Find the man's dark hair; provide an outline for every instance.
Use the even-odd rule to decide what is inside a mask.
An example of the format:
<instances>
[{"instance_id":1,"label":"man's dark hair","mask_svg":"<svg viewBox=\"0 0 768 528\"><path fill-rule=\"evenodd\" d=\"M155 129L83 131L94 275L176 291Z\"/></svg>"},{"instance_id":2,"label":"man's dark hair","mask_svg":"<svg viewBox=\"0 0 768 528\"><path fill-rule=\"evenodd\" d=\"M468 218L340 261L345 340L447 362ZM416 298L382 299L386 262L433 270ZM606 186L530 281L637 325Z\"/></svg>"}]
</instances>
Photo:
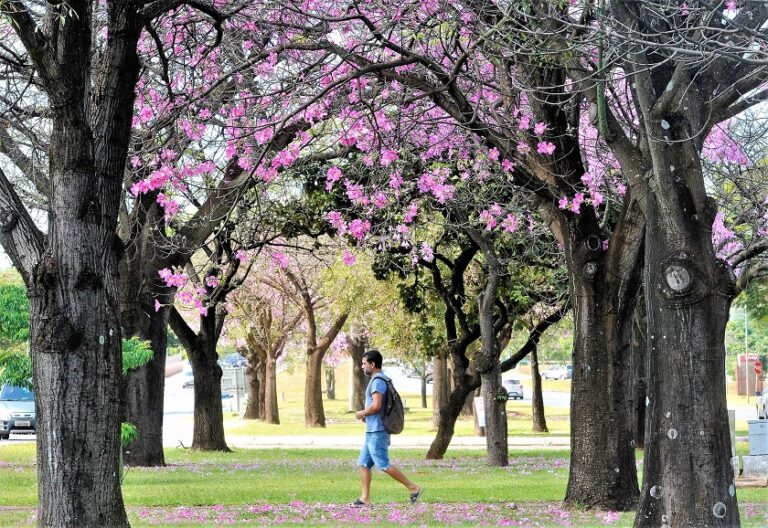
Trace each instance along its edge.
<instances>
[{"instance_id":1,"label":"man's dark hair","mask_svg":"<svg viewBox=\"0 0 768 528\"><path fill-rule=\"evenodd\" d=\"M363 354L363 358L365 358L369 363L373 363L376 368L381 369L382 367L383 358L380 352L376 349L372 349L367 352Z\"/></svg>"}]
</instances>

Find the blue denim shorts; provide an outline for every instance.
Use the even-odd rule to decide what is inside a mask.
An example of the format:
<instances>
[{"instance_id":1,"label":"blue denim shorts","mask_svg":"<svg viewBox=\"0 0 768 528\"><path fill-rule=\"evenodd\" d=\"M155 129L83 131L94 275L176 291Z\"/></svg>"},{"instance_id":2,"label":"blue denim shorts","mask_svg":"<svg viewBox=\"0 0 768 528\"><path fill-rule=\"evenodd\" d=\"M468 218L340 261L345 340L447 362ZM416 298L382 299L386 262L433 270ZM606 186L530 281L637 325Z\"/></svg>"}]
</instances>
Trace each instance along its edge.
<instances>
[{"instance_id":1,"label":"blue denim shorts","mask_svg":"<svg viewBox=\"0 0 768 528\"><path fill-rule=\"evenodd\" d=\"M365 442L361 450L358 460L358 465L370 469L375 465L379 470L384 471L390 467L389 455L390 435L387 431L379 431L377 432L369 432L365 434Z\"/></svg>"}]
</instances>

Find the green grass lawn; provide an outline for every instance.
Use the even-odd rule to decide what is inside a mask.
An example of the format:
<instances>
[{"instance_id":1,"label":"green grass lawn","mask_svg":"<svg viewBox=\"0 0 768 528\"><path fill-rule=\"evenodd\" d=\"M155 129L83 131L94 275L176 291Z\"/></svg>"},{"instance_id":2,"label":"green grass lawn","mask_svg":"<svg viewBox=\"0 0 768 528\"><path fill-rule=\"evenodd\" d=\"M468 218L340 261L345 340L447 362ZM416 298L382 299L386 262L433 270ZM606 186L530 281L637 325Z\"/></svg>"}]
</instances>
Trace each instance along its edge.
<instances>
[{"instance_id":1,"label":"green grass lawn","mask_svg":"<svg viewBox=\"0 0 768 528\"><path fill-rule=\"evenodd\" d=\"M198 453L185 449L168 449L166 453L168 466L163 468L128 468L123 485L125 503L134 526L209 526L234 523L245 526L301 524L305 526L412 525L442 526L446 525L475 526L482 524L528 526L631 526L633 513L623 513L563 510L560 505L568 480L568 451L514 451L510 453L510 467L492 468L485 465L484 453L477 451L453 451L442 461L425 461L421 452L394 449L392 459L410 478L426 488L419 505L408 505L406 490L385 475L375 472L372 487L374 508L355 509L349 505L359 494L358 472L355 466L357 452L353 450L251 450L241 449L231 453ZM34 444L15 444L0 447L0 511L3 526L32 526L37 495ZM738 489L743 525L750 527L765 526L768 521L768 497L764 489Z\"/></svg>"},{"instance_id":2,"label":"green grass lawn","mask_svg":"<svg viewBox=\"0 0 768 528\"><path fill-rule=\"evenodd\" d=\"M227 434L248 436L295 435L329 436L346 435L358 435L362 427L348 408L348 384L341 381L346 381L347 368L337 368L337 384L336 399L323 401L327 424L326 428L304 428L304 379L303 370L298 369L293 373L281 373L277 378L279 401L280 425L265 424L257 421L240 419L238 415L229 413L225 416L225 428ZM533 433L531 429L532 421L532 410L529 402L510 400L507 405L509 420L508 433L514 436L568 435L570 428L569 412L567 408L544 407L550 433ZM401 393L407 404L406 427L403 434L411 436L427 436L434 437L435 431L432 422L432 399L428 396L426 409L421 406L421 395L413 393ZM471 417L462 417L456 422L455 436L474 436L474 424ZM569 381L552 381L547 384L569 384ZM530 392L530 387L526 385L525 390Z\"/></svg>"}]
</instances>

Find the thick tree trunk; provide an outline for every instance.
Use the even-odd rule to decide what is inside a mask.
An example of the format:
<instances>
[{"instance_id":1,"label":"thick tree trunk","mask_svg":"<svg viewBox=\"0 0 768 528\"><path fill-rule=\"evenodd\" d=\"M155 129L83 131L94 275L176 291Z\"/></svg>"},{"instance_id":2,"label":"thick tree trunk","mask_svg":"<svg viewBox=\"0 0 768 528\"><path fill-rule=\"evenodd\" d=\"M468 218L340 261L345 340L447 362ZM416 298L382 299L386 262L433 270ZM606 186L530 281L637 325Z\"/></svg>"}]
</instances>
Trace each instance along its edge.
<instances>
[{"instance_id":1,"label":"thick tree trunk","mask_svg":"<svg viewBox=\"0 0 768 528\"><path fill-rule=\"evenodd\" d=\"M535 344L530 354L531 377L532 421L532 432L548 432L544 409L542 390L541 378L539 370L538 353L538 348Z\"/></svg>"},{"instance_id":2,"label":"thick tree trunk","mask_svg":"<svg viewBox=\"0 0 768 528\"><path fill-rule=\"evenodd\" d=\"M280 424L278 404L276 377L276 365L277 361L274 357L270 357L266 362L263 399L264 415L263 419L266 423L275 424Z\"/></svg>"},{"instance_id":3,"label":"thick tree trunk","mask_svg":"<svg viewBox=\"0 0 768 528\"><path fill-rule=\"evenodd\" d=\"M223 413L221 399L221 384L222 370L217 361L218 357L215 351L215 343L201 343L199 349L189 354L194 378L194 416L192 449L202 451L231 451L226 444L223 423Z\"/></svg>"},{"instance_id":4,"label":"thick tree trunk","mask_svg":"<svg viewBox=\"0 0 768 528\"><path fill-rule=\"evenodd\" d=\"M308 354L306 364L305 399L305 426L310 427L326 427L323 405L321 379L322 381L322 366L323 354L316 350Z\"/></svg>"},{"instance_id":5,"label":"thick tree trunk","mask_svg":"<svg viewBox=\"0 0 768 528\"><path fill-rule=\"evenodd\" d=\"M729 267L716 259L711 242L711 227L717 207L705 196L698 156L688 141L654 144L654 173L649 194L645 271L649 358L647 423L643 488L635 526L644 528L664 524L674 528L688 526L714 527L739 526L740 520L733 473L730 461L731 452L726 401L724 365L724 334L731 300L735 292L734 276ZM669 132L674 139L693 137L684 120L675 116L666 116L673 123ZM662 131L659 119L645 125Z\"/></svg>"},{"instance_id":6,"label":"thick tree trunk","mask_svg":"<svg viewBox=\"0 0 768 528\"><path fill-rule=\"evenodd\" d=\"M142 197L136 206L136 226L120 226L124 239L129 240L120 263L120 313L123 331L125 338L135 337L149 341L154 358L146 364L130 372L123 383L124 399L123 420L136 426L138 435L125 452L125 463L137 466L161 466L165 464L163 448L163 424L165 371L169 317L169 306L173 304L175 289L165 287L159 283L158 271L168 265L157 257L156 242L158 235L154 228L164 222L164 211L156 201L156 195ZM156 312L154 305L156 300L163 304L162 308ZM143 230L131 235L130 228Z\"/></svg>"},{"instance_id":7,"label":"thick tree trunk","mask_svg":"<svg viewBox=\"0 0 768 528\"><path fill-rule=\"evenodd\" d=\"M481 374L481 393L484 401L485 413L485 428L488 464L492 466L508 466L508 452L506 408L507 399L506 394L502 389L497 336L495 325L494 308L500 281L500 265L493 246L484 236L473 231L468 232L482 250L486 263L486 284L478 299L478 313L481 337L481 347L479 352L475 354L473 362L475 369Z\"/></svg>"},{"instance_id":8,"label":"thick tree trunk","mask_svg":"<svg viewBox=\"0 0 768 528\"><path fill-rule=\"evenodd\" d=\"M125 464L137 466L165 466L163 446L163 425L165 370L167 347L168 308L163 307L159 312L145 311L150 304L133 305L126 311L125 292L121 292L121 303L123 327L127 336L133 336L149 341L153 352L153 359L146 364L129 372L123 381L124 393L123 421L133 424L137 429L137 437L128 447L125 453Z\"/></svg>"},{"instance_id":9,"label":"thick tree trunk","mask_svg":"<svg viewBox=\"0 0 768 528\"><path fill-rule=\"evenodd\" d=\"M120 423L121 332L116 307L116 265L109 249L78 231L67 230L60 234L75 247L74 256L49 257L38 269L30 295L30 347L32 355L37 423L38 526L128 526L119 483ZM86 276L87 270L93 273L88 287L77 287L74 283ZM69 263L66 268L56 265L56 261Z\"/></svg>"},{"instance_id":10,"label":"thick tree trunk","mask_svg":"<svg viewBox=\"0 0 768 528\"><path fill-rule=\"evenodd\" d=\"M365 401L366 377L361 367L362 358L366 350L368 343L367 338L349 337L348 335L347 341L351 364L352 380L350 403L350 411L362 410L365 406Z\"/></svg>"},{"instance_id":11,"label":"thick tree trunk","mask_svg":"<svg viewBox=\"0 0 768 528\"><path fill-rule=\"evenodd\" d=\"M498 360L490 371L485 372L481 375L482 385L482 394L485 406L487 461L490 466L507 466L509 462L508 455L508 444L506 408L506 394L502 391L500 370Z\"/></svg>"},{"instance_id":12,"label":"thick tree trunk","mask_svg":"<svg viewBox=\"0 0 768 528\"><path fill-rule=\"evenodd\" d=\"M248 390L248 401L243 419L260 419L261 415L260 411L264 409L264 387L261 381L260 371L264 364L264 358L260 356L256 350L249 347L247 357L247 372L249 381Z\"/></svg>"},{"instance_id":13,"label":"thick tree trunk","mask_svg":"<svg viewBox=\"0 0 768 528\"><path fill-rule=\"evenodd\" d=\"M171 309L170 320L172 328L183 344L188 354L194 378L194 413L192 449L203 451L230 451L225 440L223 421L223 413L221 399L221 384L222 370L217 361L216 347L223 324L224 311L217 310L215 306L199 317L200 332L195 333L175 309Z\"/></svg>"},{"instance_id":14,"label":"thick tree trunk","mask_svg":"<svg viewBox=\"0 0 768 528\"><path fill-rule=\"evenodd\" d=\"M450 381L448 373L447 359L448 355L446 351L442 350L433 357L433 425L436 430L439 425L440 415L440 411L447 403L450 393Z\"/></svg>"},{"instance_id":15,"label":"thick tree trunk","mask_svg":"<svg viewBox=\"0 0 768 528\"><path fill-rule=\"evenodd\" d=\"M333 367L327 366L325 368L326 394L328 400L335 400L335 371Z\"/></svg>"},{"instance_id":16,"label":"thick tree trunk","mask_svg":"<svg viewBox=\"0 0 768 528\"><path fill-rule=\"evenodd\" d=\"M573 375L571 393L571 463L565 503L577 507L594 507L619 511L634 509L639 493L627 402L629 397L627 361L631 313L640 280L640 259L638 255L642 247L643 225L636 214L622 214L622 220L616 228L607 253L603 251L594 217L583 212L578 221L580 225L566 227L569 237L564 245L569 272L569 287L573 303L574 325ZM627 201L627 207L636 207L636 202Z\"/></svg>"}]
</instances>

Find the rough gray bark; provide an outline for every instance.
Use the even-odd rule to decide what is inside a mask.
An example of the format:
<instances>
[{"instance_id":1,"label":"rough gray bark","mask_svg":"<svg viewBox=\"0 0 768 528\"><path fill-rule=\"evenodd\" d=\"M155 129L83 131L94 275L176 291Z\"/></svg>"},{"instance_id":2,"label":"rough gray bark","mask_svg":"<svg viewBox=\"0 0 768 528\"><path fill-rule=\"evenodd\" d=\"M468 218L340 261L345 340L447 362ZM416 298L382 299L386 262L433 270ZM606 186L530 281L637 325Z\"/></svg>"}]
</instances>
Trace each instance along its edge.
<instances>
[{"instance_id":1,"label":"rough gray bark","mask_svg":"<svg viewBox=\"0 0 768 528\"><path fill-rule=\"evenodd\" d=\"M331 400L335 400L335 382L336 384L335 375L335 371L332 367L326 366L325 369L326 393L327 399Z\"/></svg>"},{"instance_id":2,"label":"rough gray bark","mask_svg":"<svg viewBox=\"0 0 768 528\"><path fill-rule=\"evenodd\" d=\"M248 337L247 370L250 379L249 388L249 399L243 419L257 419L264 420L265 416L265 404L266 370L266 353L262 348L253 344L251 339Z\"/></svg>"},{"instance_id":3,"label":"rough gray bark","mask_svg":"<svg viewBox=\"0 0 768 528\"><path fill-rule=\"evenodd\" d=\"M221 382L222 370L217 361L216 347L223 325L224 311L213 306L205 315L200 315L200 331L195 333L175 308L171 308L170 324L187 351L194 378L194 413L192 449L203 451L230 451L226 443L223 424L223 413L221 399Z\"/></svg>"},{"instance_id":4,"label":"rough gray bark","mask_svg":"<svg viewBox=\"0 0 768 528\"><path fill-rule=\"evenodd\" d=\"M481 233L471 230L469 232L475 243L480 247L485 258L486 274L485 287L478 297L478 315L480 324L481 342L480 350L473 358L474 368L480 373L481 383L481 392L485 408L485 432L488 464L492 466L508 466L507 424L506 409L507 397L501 386L501 373L499 363L499 351L495 324L494 309L500 281L500 264L492 243Z\"/></svg>"},{"instance_id":5,"label":"rough gray bark","mask_svg":"<svg viewBox=\"0 0 768 528\"><path fill-rule=\"evenodd\" d=\"M724 360L725 356L724 338L730 303L735 293L735 278L729 266L716 259L711 240L711 227L717 207L705 194L699 155L692 137L691 123L681 114L664 115L669 137L676 141L665 142L650 132L653 170L648 197L645 269L649 364L646 451L643 487L635 527L651 527L665 522L672 526L738 526L740 521L732 467L729 462L731 450L725 394ZM647 115L646 127L652 130L662 130L660 117Z\"/></svg>"},{"instance_id":6,"label":"rough gray bark","mask_svg":"<svg viewBox=\"0 0 768 528\"><path fill-rule=\"evenodd\" d=\"M591 213L582 213L578 226L568 226L565 248L574 318L573 374L571 392L571 464L565 504L625 511L634 508L639 494L634 454L631 443L630 420L626 413L626 402L629 394L627 360L629 337L624 321L631 320L631 308L639 286L643 226L637 215L623 214L621 223L615 228L607 254L600 247L598 227ZM625 207L638 207L629 198Z\"/></svg>"},{"instance_id":7,"label":"rough gray bark","mask_svg":"<svg viewBox=\"0 0 768 528\"><path fill-rule=\"evenodd\" d=\"M368 347L368 340L366 336L362 335L353 335L347 334L347 349L349 353L352 365L352 383L350 399L351 405L350 411L354 411L362 410L365 406L366 377L361 367L362 358Z\"/></svg>"},{"instance_id":8,"label":"rough gray bark","mask_svg":"<svg viewBox=\"0 0 768 528\"><path fill-rule=\"evenodd\" d=\"M277 360L273 356L269 355L268 356L264 373L264 402L263 421L270 424L279 424L280 422L277 393L277 389L276 376L277 376L276 365Z\"/></svg>"},{"instance_id":9,"label":"rough gray bark","mask_svg":"<svg viewBox=\"0 0 768 528\"><path fill-rule=\"evenodd\" d=\"M3 3L3 16L10 20L9 28L27 52L23 60L35 69L36 84L45 91L50 104L51 134L48 150L50 188L47 237L36 228L9 180L0 171L0 240L27 285L30 304L30 348L36 392L38 501L37 520L38 526L128 526L119 483L120 426L121 332L117 303L117 264L122 246L114 240L123 173L129 140L135 84L140 70L135 47L142 28L133 4L116 1L105 8L110 36L97 63L93 61L92 44L93 11L91 3L76 0L67 4L74 14L64 21L50 15L44 26L37 26L37 6L30 12L23 2Z\"/></svg>"},{"instance_id":10,"label":"rough gray bark","mask_svg":"<svg viewBox=\"0 0 768 528\"><path fill-rule=\"evenodd\" d=\"M645 433L648 359L647 348L645 337L647 322L645 315L644 298L638 302L632 320L629 370L631 383L629 400L631 407L628 411L632 417L633 425L632 425L634 448L644 448L645 442Z\"/></svg>"},{"instance_id":11,"label":"rough gray bark","mask_svg":"<svg viewBox=\"0 0 768 528\"><path fill-rule=\"evenodd\" d=\"M433 428L438 428L440 409L446 405L450 394L450 384L448 364L448 351L442 350L434 356L433 361Z\"/></svg>"},{"instance_id":12,"label":"rough gray bark","mask_svg":"<svg viewBox=\"0 0 768 528\"><path fill-rule=\"evenodd\" d=\"M544 409L542 390L541 378L539 370L538 353L538 346L534 346L530 352L531 378L532 426L532 432L548 432Z\"/></svg>"}]
</instances>

